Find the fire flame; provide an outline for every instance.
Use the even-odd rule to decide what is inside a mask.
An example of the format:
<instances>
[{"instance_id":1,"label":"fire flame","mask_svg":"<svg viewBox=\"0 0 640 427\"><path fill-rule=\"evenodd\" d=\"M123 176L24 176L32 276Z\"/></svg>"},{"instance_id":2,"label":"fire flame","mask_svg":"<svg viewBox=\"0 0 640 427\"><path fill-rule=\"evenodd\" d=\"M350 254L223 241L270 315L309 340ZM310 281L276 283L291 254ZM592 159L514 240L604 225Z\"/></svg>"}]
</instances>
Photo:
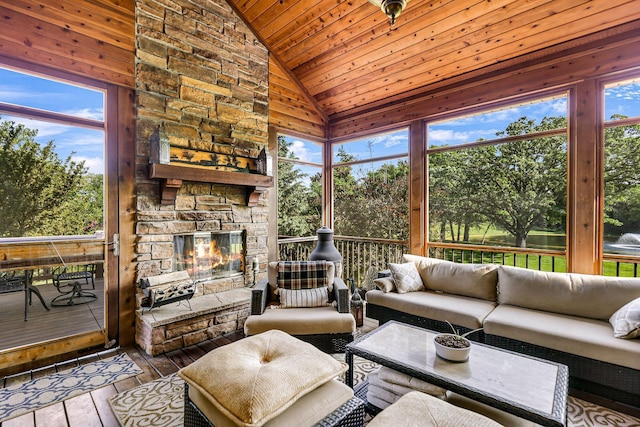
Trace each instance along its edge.
<instances>
[{"instance_id":1,"label":"fire flame","mask_svg":"<svg viewBox=\"0 0 640 427\"><path fill-rule=\"evenodd\" d=\"M239 266L233 266L234 271L241 272L244 264L242 246L229 241L229 247L221 247L220 243L215 239L196 237L192 239L193 245L191 249L186 251L182 254L177 253L178 264L183 265L196 280L203 279L216 276L216 272L222 272L232 263L236 264L240 261ZM184 245L188 247L192 245Z\"/></svg>"}]
</instances>

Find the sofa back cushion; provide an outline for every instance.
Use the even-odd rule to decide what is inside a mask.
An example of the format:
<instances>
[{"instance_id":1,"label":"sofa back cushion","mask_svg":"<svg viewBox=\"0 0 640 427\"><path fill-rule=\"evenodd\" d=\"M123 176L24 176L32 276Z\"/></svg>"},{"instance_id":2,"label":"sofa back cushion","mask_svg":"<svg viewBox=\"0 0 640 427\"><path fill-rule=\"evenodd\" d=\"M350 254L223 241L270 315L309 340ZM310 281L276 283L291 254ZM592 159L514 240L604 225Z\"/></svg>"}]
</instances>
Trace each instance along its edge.
<instances>
[{"instance_id":1,"label":"sofa back cushion","mask_svg":"<svg viewBox=\"0 0 640 427\"><path fill-rule=\"evenodd\" d=\"M496 301L496 290L498 266L493 264L464 264L431 258L405 254L404 258L405 262L414 262L422 279L426 289L492 301Z\"/></svg>"},{"instance_id":2,"label":"sofa back cushion","mask_svg":"<svg viewBox=\"0 0 640 427\"><path fill-rule=\"evenodd\" d=\"M571 273L561 273L545 272L515 267L500 266L498 273L498 303L545 311L602 320L608 320L613 313L630 301L640 296L640 279L611 277Z\"/></svg>"}]
</instances>

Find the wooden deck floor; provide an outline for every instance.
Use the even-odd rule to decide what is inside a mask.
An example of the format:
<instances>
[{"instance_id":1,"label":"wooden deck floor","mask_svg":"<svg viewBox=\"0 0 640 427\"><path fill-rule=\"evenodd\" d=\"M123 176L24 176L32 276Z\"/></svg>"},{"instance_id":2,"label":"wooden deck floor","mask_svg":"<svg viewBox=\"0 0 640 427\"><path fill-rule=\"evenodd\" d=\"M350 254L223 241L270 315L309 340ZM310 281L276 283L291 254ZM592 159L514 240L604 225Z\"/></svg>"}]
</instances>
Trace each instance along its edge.
<instances>
[{"instance_id":1,"label":"wooden deck floor","mask_svg":"<svg viewBox=\"0 0 640 427\"><path fill-rule=\"evenodd\" d=\"M134 347L106 351L91 356L73 360L50 367L9 377L3 379L4 383L0 385L5 387L17 382L22 382L67 369L102 358L111 357L119 353L126 352L137 365L142 369L143 373L119 382L41 409L1 423L0 427L119 427L118 422L111 409L107 399L116 394L162 377L175 373L181 368L190 364L212 350L216 348L244 338L244 333L236 332L221 337L155 357L151 357L138 348ZM366 318L363 331L366 332L377 327L377 322Z\"/></svg>"},{"instance_id":2,"label":"wooden deck floor","mask_svg":"<svg viewBox=\"0 0 640 427\"><path fill-rule=\"evenodd\" d=\"M27 307L28 320L24 322L24 291L5 293L0 293L0 342L0 351L21 346L52 340L77 334L104 329L105 308L103 279L96 279L94 291L89 284L87 291L95 294L98 298L90 303L70 306L52 307L50 302L60 294L53 284L49 284L37 286L50 310L48 311L43 307L36 295L32 295L32 304Z\"/></svg>"},{"instance_id":3,"label":"wooden deck floor","mask_svg":"<svg viewBox=\"0 0 640 427\"><path fill-rule=\"evenodd\" d=\"M12 376L4 379L4 387L8 386L15 382L22 382L93 361L97 358L107 358L123 352L127 353L143 371L143 373L119 382L41 409L1 423L1 427L91 427L95 426L118 427L118 422L111 409L107 399L111 396L153 380L175 373L181 368L188 365L213 349L237 340L243 338L243 334L238 332L222 337L156 357L151 357L136 347L107 351L85 358L71 360L65 363L43 369Z\"/></svg>"}]
</instances>

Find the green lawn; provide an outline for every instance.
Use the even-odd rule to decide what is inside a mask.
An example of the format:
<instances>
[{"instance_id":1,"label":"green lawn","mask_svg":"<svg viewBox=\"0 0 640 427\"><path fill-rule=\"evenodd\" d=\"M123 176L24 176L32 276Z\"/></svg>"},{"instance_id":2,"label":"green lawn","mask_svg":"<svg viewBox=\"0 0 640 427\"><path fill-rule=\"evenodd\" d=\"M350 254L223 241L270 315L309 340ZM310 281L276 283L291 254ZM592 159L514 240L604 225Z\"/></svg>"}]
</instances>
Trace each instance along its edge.
<instances>
[{"instance_id":1,"label":"green lawn","mask_svg":"<svg viewBox=\"0 0 640 427\"><path fill-rule=\"evenodd\" d=\"M539 230L532 230L527 237L527 247L531 248L560 250L564 250L566 246L566 235L564 232ZM490 228L485 237L484 245L493 246L506 246L511 247L515 246L515 238L504 231L493 228ZM485 228L484 226L479 228L472 228L470 234L470 243L474 243L481 244Z\"/></svg>"},{"instance_id":2,"label":"green lawn","mask_svg":"<svg viewBox=\"0 0 640 427\"><path fill-rule=\"evenodd\" d=\"M458 262L471 263L494 263L545 271L566 272L566 260L564 256L514 254L490 253L484 253L481 260L480 248L473 251L465 250L464 255L457 249L452 256L450 249L446 251L444 258ZM541 230L532 230L527 239L527 248L536 249L566 250L566 234L562 232L553 232ZM611 261L603 261L603 276L638 277L638 263L618 263ZM484 236L484 246L497 246L514 247L515 243L514 237L501 230L491 228ZM485 227L471 228L469 243L474 244L481 245Z\"/></svg>"}]
</instances>

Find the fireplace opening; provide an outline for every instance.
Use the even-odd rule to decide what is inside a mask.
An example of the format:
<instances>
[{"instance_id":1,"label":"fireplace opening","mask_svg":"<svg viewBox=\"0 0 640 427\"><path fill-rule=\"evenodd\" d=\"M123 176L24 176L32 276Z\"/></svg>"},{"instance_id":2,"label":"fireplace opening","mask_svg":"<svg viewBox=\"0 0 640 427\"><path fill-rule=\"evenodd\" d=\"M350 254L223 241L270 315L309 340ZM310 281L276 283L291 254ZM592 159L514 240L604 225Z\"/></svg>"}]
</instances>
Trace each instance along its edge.
<instances>
[{"instance_id":1,"label":"fireplace opening","mask_svg":"<svg viewBox=\"0 0 640 427\"><path fill-rule=\"evenodd\" d=\"M245 265L245 240L243 231L231 231L227 232L204 232L191 234L175 235L173 240L174 250L174 257L173 261L174 271L186 270L195 281L229 277L243 274Z\"/></svg>"}]
</instances>

